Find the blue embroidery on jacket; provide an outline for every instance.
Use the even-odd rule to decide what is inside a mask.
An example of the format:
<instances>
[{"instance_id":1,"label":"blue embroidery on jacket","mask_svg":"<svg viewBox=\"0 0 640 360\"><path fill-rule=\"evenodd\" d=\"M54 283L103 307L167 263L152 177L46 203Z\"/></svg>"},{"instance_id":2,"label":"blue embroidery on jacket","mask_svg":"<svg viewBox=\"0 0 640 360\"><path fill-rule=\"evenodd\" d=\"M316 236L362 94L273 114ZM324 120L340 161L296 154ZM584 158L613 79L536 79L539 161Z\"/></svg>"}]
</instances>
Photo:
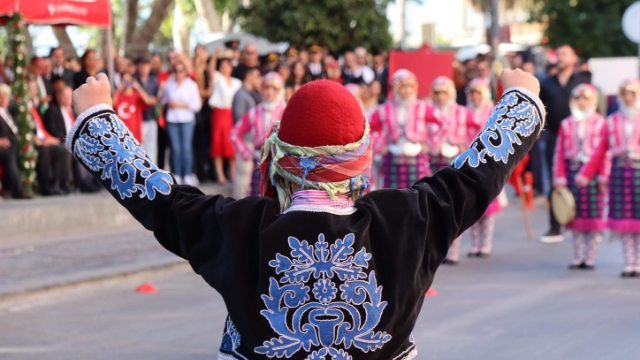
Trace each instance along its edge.
<instances>
[{"instance_id":1,"label":"blue embroidery on jacket","mask_svg":"<svg viewBox=\"0 0 640 360\"><path fill-rule=\"evenodd\" d=\"M350 234L330 245L325 240L324 234L320 234L315 245L289 236L288 242L291 249L290 258L279 254L269 264L279 274L283 274L279 281L270 277L269 294L261 296L267 308L260 313L269 321L272 328L280 337L265 341L262 346L256 348L255 352L271 358L290 357L302 349L311 354L305 360L351 360L352 356L345 351L354 347L366 353L380 348L392 338L388 333L374 331L388 302L381 300L382 287L377 286L374 270L366 274L371 256L364 248L354 254L354 235ZM343 285L337 286L334 280L340 280ZM314 281L311 288L305 284L310 281ZM312 352L312 347L322 347ZM341 345L344 349L335 348Z\"/></svg>"},{"instance_id":2,"label":"blue embroidery on jacket","mask_svg":"<svg viewBox=\"0 0 640 360\"><path fill-rule=\"evenodd\" d=\"M222 340L220 349L232 354L239 359L247 360L246 358L237 352L237 348L241 345L241 337L236 328L234 324L229 316L227 316L226 324L225 329Z\"/></svg>"},{"instance_id":3,"label":"blue embroidery on jacket","mask_svg":"<svg viewBox=\"0 0 640 360\"><path fill-rule=\"evenodd\" d=\"M506 164L509 156L515 153L514 144L519 145L523 144L520 137L527 137L533 134L536 128L541 122L540 115L533 104L523 96L514 91L505 95L497 105L483 130L473 144L470 149L455 158L452 165L456 168L460 168L466 163L473 167L477 167L481 163L486 163L487 156L498 162L502 162Z\"/></svg>"},{"instance_id":4,"label":"blue embroidery on jacket","mask_svg":"<svg viewBox=\"0 0 640 360\"><path fill-rule=\"evenodd\" d=\"M152 200L156 197L157 193L168 195L174 182L170 174L161 170L149 159L123 123L113 114L106 114L90 120L84 127L74 144L74 152L77 158L81 161L93 172L100 172L100 180L111 180L110 189L117 191L121 199L129 198L136 194L141 198L145 197Z\"/></svg>"}]
</instances>

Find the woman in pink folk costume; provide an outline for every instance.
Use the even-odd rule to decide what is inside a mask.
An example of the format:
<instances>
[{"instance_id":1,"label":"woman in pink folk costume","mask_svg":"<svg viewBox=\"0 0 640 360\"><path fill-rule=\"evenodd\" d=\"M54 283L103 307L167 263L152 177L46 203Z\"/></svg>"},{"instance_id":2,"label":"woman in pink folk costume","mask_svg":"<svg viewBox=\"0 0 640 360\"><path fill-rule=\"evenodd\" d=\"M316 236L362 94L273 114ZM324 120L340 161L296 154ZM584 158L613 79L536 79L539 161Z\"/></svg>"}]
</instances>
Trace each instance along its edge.
<instances>
[{"instance_id":1,"label":"woman in pink folk costume","mask_svg":"<svg viewBox=\"0 0 640 360\"><path fill-rule=\"evenodd\" d=\"M576 218L565 226L573 231L574 258L569 269L594 269L597 248L602 239L602 234L605 228L605 222L603 218L604 200L604 189L606 185L610 168L610 158L606 158L599 167L597 181L592 181L586 186L578 188L575 182L575 177L582 166L587 162L602 139L601 134L606 124L606 119L596 111L598 98L598 92L592 85L584 84L577 86L572 92L570 101L571 115L561 123L558 134L554 157L553 172L553 187L568 187L573 194L576 202Z\"/></svg>"},{"instance_id":2,"label":"woman in pink folk costume","mask_svg":"<svg viewBox=\"0 0 640 360\"><path fill-rule=\"evenodd\" d=\"M501 207L497 198L490 205L480 220L470 228L470 233L472 241L472 247L467 257L487 258L491 256L496 214L501 211ZM494 109L494 104L491 98L491 86L488 79L480 78L476 78L470 82L467 88L467 107L474 113L476 126L479 128L483 127L489 119ZM469 127L468 138L468 144L472 143L478 134L475 127Z\"/></svg>"},{"instance_id":3,"label":"woman in pink folk costume","mask_svg":"<svg viewBox=\"0 0 640 360\"><path fill-rule=\"evenodd\" d=\"M600 133L601 140L588 161L581 169L575 179L576 185L581 188L589 185L592 178L596 177L597 181L602 184L608 183L609 195L609 212L606 226L614 233L619 234L622 240L625 264L621 277L637 277L640 273L640 80L632 79L624 82L621 86L619 92L619 102L620 110L608 118ZM607 161L610 155L612 161Z\"/></svg>"},{"instance_id":4,"label":"woman in pink folk costume","mask_svg":"<svg viewBox=\"0 0 640 360\"><path fill-rule=\"evenodd\" d=\"M394 95L393 99L378 107L373 113L370 120L374 145L374 154L379 154L383 156L381 169L382 187L398 189L409 187L422 178L431 175L429 167L429 157L426 146L427 128L426 115L430 107L426 102L417 99L418 84L415 74L405 69L400 69L393 74L392 81Z\"/></svg>"},{"instance_id":5,"label":"woman in pink folk costume","mask_svg":"<svg viewBox=\"0 0 640 360\"><path fill-rule=\"evenodd\" d=\"M356 99L360 105L364 115L369 119L371 114L368 114L364 107L365 85L362 86L354 83L351 83L344 86ZM368 173L370 184L369 188L364 192L368 192L377 189L378 180L381 161L380 154L374 157L371 168L369 169Z\"/></svg>"},{"instance_id":6,"label":"woman in pink folk costume","mask_svg":"<svg viewBox=\"0 0 640 360\"><path fill-rule=\"evenodd\" d=\"M431 99L433 106L427 115L428 129L426 143L431 153L431 171L435 172L450 165L454 157L468 148L470 142L469 133L477 134L480 130L473 112L467 108L456 103L456 89L452 79L441 75L433 83L431 89ZM453 242L444 264L453 265L457 264L459 260L460 237Z\"/></svg>"},{"instance_id":7,"label":"woman in pink folk costume","mask_svg":"<svg viewBox=\"0 0 640 360\"><path fill-rule=\"evenodd\" d=\"M240 153L245 160L253 159L255 167L251 179L250 190L245 192L253 196L259 196L260 172L258 168L263 146L266 138L270 133L276 121L280 120L286 105L284 101L283 86L284 82L279 74L275 72L269 72L263 77L262 86L262 94L263 100L260 104L248 111L234 127L231 132L231 141L236 151ZM246 133L250 133L252 146L248 146L244 139Z\"/></svg>"}]
</instances>

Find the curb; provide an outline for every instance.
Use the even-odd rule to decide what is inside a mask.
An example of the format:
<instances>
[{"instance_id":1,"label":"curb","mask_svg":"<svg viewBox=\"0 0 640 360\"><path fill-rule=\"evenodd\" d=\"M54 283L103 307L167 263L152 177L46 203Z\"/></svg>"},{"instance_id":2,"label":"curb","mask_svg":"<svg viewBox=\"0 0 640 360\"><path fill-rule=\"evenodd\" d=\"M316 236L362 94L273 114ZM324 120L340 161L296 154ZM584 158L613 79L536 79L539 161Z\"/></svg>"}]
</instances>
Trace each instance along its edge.
<instances>
[{"instance_id":1,"label":"curb","mask_svg":"<svg viewBox=\"0 0 640 360\"><path fill-rule=\"evenodd\" d=\"M50 296L53 291L57 293L87 287L98 285L107 285L119 281L152 275L156 275L160 273L190 268L188 262L180 259L179 261L131 270L111 273L113 274L90 277L83 279L38 287L30 289L20 290L9 293L0 294L0 305L10 303L44 295Z\"/></svg>"}]
</instances>

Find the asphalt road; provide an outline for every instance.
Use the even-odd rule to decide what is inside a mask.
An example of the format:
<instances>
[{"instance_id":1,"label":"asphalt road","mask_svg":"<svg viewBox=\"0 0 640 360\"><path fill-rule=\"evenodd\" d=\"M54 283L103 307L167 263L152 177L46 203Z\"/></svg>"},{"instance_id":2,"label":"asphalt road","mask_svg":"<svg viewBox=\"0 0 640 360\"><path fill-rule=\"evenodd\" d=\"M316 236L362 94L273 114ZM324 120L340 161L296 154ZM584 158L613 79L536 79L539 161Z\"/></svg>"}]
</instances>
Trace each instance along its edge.
<instances>
[{"instance_id":1,"label":"asphalt road","mask_svg":"<svg viewBox=\"0 0 640 360\"><path fill-rule=\"evenodd\" d=\"M434 286L439 295L427 299L414 333L418 343L419 359L640 359L640 342L637 337L640 324L640 279L621 279L622 257L619 243L603 243L598 256L597 270L590 272L569 272L567 266L572 258L570 242L552 245L526 242L522 228L522 218L517 208L510 208L501 214L498 221L494 256L489 259L464 259L458 267L443 267L438 272ZM0 359L215 359L226 313L222 298L186 267L169 271L43 294L0 304ZM541 210L532 215L536 236L545 231L545 212ZM138 294L133 291L143 281L151 281L160 291L156 294ZM464 237L462 251L468 250L469 238Z\"/></svg>"}]
</instances>

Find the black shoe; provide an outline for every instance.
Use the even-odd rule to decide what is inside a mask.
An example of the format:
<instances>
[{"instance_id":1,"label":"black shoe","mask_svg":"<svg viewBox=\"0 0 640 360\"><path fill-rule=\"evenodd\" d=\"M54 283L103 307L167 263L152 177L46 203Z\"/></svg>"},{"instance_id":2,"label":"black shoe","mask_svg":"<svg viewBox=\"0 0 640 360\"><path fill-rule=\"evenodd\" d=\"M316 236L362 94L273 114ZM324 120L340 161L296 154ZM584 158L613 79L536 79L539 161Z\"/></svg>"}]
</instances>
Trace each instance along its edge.
<instances>
[{"instance_id":1,"label":"black shoe","mask_svg":"<svg viewBox=\"0 0 640 360\"><path fill-rule=\"evenodd\" d=\"M636 277L639 275L634 271L623 271L620 276L623 278L629 278Z\"/></svg>"},{"instance_id":2,"label":"black shoe","mask_svg":"<svg viewBox=\"0 0 640 360\"><path fill-rule=\"evenodd\" d=\"M584 270L595 270L595 265L589 265L585 263L583 265L582 263L581 269Z\"/></svg>"},{"instance_id":3,"label":"black shoe","mask_svg":"<svg viewBox=\"0 0 640 360\"><path fill-rule=\"evenodd\" d=\"M12 199L25 200L32 199L32 196L27 193L24 191L17 193L13 195Z\"/></svg>"},{"instance_id":4,"label":"black shoe","mask_svg":"<svg viewBox=\"0 0 640 360\"><path fill-rule=\"evenodd\" d=\"M448 265L453 266L458 265L458 261L454 261L449 259L445 259L442 263L444 265Z\"/></svg>"},{"instance_id":5,"label":"black shoe","mask_svg":"<svg viewBox=\"0 0 640 360\"><path fill-rule=\"evenodd\" d=\"M486 259L491 257L491 253L487 253L479 252L477 256L477 257L482 259Z\"/></svg>"},{"instance_id":6,"label":"black shoe","mask_svg":"<svg viewBox=\"0 0 640 360\"><path fill-rule=\"evenodd\" d=\"M52 188L48 187L42 187L40 190L40 195L45 196L50 196L57 195Z\"/></svg>"},{"instance_id":7,"label":"black shoe","mask_svg":"<svg viewBox=\"0 0 640 360\"><path fill-rule=\"evenodd\" d=\"M61 195L69 195L71 193L71 189L68 188L70 187L64 186L60 188Z\"/></svg>"},{"instance_id":8,"label":"black shoe","mask_svg":"<svg viewBox=\"0 0 640 360\"><path fill-rule=\"evenodd\" d=\"M469 252L467 256L468 258L481 257L481 252Z\"/></svg>"},{"instance_id":9,"label":"black shoe","mask_svg":"<svg viewBox=\"0 0 640 360\"><path fill-rule=\"evenodd\" d=\"M572 264L569 266L569 270L578 270L583 269L585 265L584 263L579 263L581 264Z\"/></svg>"},{"instance_id":10,"label":"black shoe","mask_svg":"<svg viewBox=\"0 0 640 360\"><path fill-rule=\"evenodd\" d=\"M87 184L87 185L80 187L80 192L83 193L96 193L100 191L100 187L96 185L91 184Z\"/></svg>"}]
</instances>

